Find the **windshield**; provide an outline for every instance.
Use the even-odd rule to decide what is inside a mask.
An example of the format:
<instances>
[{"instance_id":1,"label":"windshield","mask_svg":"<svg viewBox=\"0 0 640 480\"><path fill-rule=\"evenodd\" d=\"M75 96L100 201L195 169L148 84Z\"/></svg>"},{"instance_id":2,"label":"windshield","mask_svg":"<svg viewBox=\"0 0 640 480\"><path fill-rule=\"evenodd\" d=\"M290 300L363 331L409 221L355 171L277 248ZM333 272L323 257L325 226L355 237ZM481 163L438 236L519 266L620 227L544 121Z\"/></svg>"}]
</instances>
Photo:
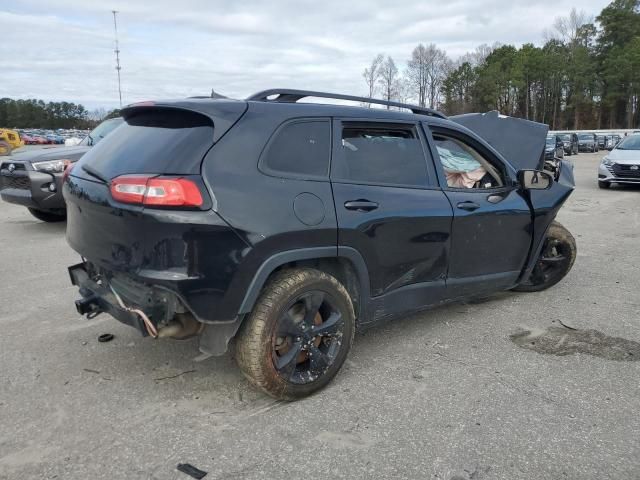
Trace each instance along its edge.
<instances>
[{"instance_id":1,"label":"windshield","mask_svg":"<svg viewBox=\"0 0 640 480\"><path fill-rule=\"evenodd\" d=\"M555 145L556 141L555 137L546 137L546 144L551 146Z\"/></svg>"},{"instance_id":2,"label":"windshield","mask_svg":"<svg viewBox=\"0 0 640 480\"><path fill-rule=\"evenodd\" d=\"M561 139L565 141L569 141L571 140L571 136L568 134L562 134L564 135L560 135Z\"/></svg>"},{"instance_id":3,"label":"windshield","mask_svg":"<svg viewBox=\"0 0 640 480\"><path fill-rule=\"evenodd\" d=\"M593 140L593 134L580 134L579 137L580 140Z\"/></svg>"},{"instance_id":4,"label":"windshield","mask_svg":"<svg viewBox=\"0 0 640 480\"><path fill-rule=\"evenodd\" d=\"M637 135L626 136L616 147L616 149L621 150L640 150L640 135L636 134Z\"/></svg>"},{"instance_id":5,"label":"windshield","mask_svg":"<svg viewBox=\"0 0 640 480\"><path fill-rule=\"evenodd\" d=\"M83 139L80 143L80 145L89 146L95 145L118 126L122 124L123 120L121 117L110 119L105 121L100 124Z\"/></svg>"}]
</instances>

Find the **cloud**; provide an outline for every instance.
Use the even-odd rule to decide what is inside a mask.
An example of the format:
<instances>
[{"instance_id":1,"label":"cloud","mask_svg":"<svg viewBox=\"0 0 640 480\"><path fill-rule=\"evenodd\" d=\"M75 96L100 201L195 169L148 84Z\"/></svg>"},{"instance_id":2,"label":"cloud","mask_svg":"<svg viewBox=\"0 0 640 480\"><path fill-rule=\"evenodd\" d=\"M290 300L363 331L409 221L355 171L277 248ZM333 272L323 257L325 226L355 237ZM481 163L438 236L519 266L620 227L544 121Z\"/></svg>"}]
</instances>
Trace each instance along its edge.
<instances>
[{"instance_id":1,"label":"cloud","mask_svg":"<svg viewBox=\"0 0 640 480\"><path fill-rule=\"evenodd\" d=\"M240 98L259 90L274 87L302 88L361 94L367 89L360 74L374 55L380 53L391 55L402 69L415 44L435 43L455 58L483 43L541 43L544 30L550 26L556 16L568 14L573 4L566 0L494 0L408 1L362 0L342 1L276 0L269 2L246 0L239 2L201 0L111 1L106 9L104 3L74 0L16 1L0 12L3 50L15 53L0 58L0 96L81 102L90 108L118 106L111 7L118 10L124 102L128 103L146 99L208 94L211 89ZM607 4L607 0L583 0L578 7L595 16Z\"/></svg>"}]
</instances>

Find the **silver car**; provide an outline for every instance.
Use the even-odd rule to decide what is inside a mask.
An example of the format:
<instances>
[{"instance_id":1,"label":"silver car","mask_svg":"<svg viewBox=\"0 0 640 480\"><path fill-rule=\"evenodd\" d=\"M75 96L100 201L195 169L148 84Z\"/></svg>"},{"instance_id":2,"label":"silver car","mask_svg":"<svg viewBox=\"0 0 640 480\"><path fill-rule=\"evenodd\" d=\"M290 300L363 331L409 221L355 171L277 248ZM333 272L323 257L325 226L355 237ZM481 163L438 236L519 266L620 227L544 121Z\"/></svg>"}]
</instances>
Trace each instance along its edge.
<instances>
[{"instance_id":1,"label":"silver car","mask_svg":"<svg viewBox=\"0 0 640 480\"><path fill-rule=\"evenodd\" d=\"M614 183L636 184L640 185L640 134L634 134L623 138L602 160L598 170L598 184L600 188L608 188Z\"/></svg>"}]
</instances>

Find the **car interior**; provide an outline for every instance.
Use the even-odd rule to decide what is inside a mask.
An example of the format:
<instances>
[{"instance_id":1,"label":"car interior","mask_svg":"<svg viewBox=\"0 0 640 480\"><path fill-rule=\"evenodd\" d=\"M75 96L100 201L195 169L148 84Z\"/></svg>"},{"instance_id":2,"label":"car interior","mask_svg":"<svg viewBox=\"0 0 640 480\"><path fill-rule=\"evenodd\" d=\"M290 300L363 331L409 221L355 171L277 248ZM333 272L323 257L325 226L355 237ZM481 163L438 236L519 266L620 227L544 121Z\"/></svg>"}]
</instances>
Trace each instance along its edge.
<instances>
[{"instance_id":1,"label":"car interior","mask_svg":"<svg viewBox=\"0 0 640 480\"><path fill-rule=\"evenodd\" d=\"M504 183L498 170L479 153L474 149L457 139L434 133L434 139L441 163L445 173L448 186L452 188L465 188L486 189L502 187Z\"/></svg>"}]
</instances>

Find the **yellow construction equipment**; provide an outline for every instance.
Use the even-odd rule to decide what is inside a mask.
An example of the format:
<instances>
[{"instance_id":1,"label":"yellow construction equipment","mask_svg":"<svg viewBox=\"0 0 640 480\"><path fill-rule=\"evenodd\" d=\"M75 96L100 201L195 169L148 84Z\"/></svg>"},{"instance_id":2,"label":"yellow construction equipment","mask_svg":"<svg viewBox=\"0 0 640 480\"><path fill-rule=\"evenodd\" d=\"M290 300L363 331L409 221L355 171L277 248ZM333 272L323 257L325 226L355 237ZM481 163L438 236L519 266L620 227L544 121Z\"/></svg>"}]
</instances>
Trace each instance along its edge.
<instances>
[{"instance_id":1,"label":"yellow construction equipment","mask_svg":"<svg viewBox=\"0 0 640 480\"><path fill-rule=\"evenodd\" d=\"M21 139L19 133L13 130L5 129L0 129L0 156L5 156L10 155L12 151L21 147L24 146L24 142Z\"/></svg>"}]
</instances>

